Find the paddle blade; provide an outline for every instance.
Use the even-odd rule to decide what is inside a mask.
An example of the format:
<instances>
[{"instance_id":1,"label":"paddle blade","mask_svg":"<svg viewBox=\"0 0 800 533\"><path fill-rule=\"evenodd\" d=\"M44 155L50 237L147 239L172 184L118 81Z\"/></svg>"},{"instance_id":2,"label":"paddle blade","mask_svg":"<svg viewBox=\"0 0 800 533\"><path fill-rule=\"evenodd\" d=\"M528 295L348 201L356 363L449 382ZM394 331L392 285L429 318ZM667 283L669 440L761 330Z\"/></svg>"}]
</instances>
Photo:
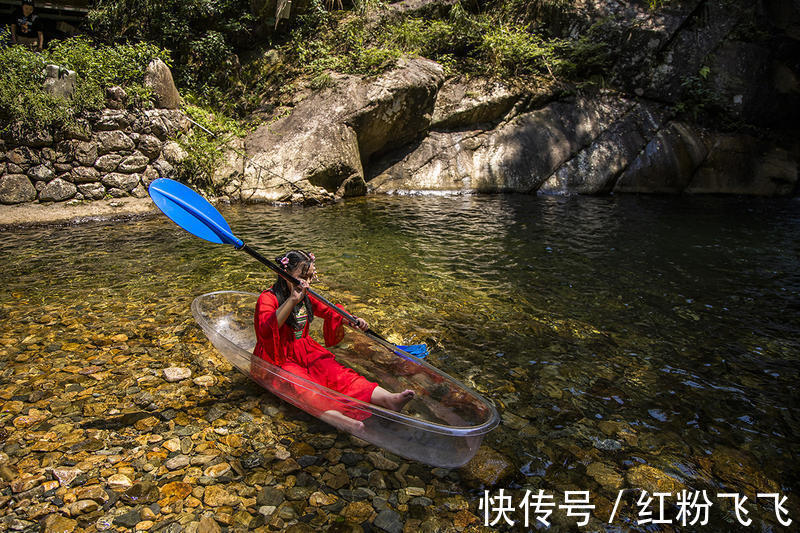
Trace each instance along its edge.
<instances>
[{"instance_id":1,"label":"paddle blade","mask_svg":"<svg viewBox=\"0 0 800 533\"><path fill-rule=\"evenodd\" d=\"M154 203L163 213L180 227L196 236L213 243L232 244L238 249L244 245L243 241L234 236L228 224L219 212L204 198L190 188L176 181L164 177L153 181L149 187L149 193Z\"/></svg>"}]
</instances>

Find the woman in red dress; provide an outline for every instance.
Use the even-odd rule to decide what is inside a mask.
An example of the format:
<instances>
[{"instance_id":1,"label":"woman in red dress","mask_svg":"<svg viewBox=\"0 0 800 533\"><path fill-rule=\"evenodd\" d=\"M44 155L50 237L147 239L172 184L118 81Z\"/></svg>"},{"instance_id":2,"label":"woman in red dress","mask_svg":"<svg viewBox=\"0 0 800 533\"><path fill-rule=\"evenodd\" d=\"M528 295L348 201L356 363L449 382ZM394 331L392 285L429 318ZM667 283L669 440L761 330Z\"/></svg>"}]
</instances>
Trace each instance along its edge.
<instances>
[{"instance_id":1,"label":"woman in red dress","mask_svg":"<svg viewBox=\"0 0 800 533\"><path fill-rule=\"evenodd\" d=\"M398 393L392 393L365 378L353 370L338 363L333 354L308 336L309 325L315 316L324 319L323 333L326 346L332 346L341 341L344 335L343 317L307 293L309 283L315 275L314 255L301 250L294 250L277 259L278 264L300 282L296 286L279 276L274 285L259 296L256 306L254 319L257 341L254 351L254 355L291 373L337 391L349 397L398 411L414 397L414 391L408 390ZM352 431L363 428L364 411L347 409L333 401L300 386L295 386L293 393L301 402L320 412L320 418L335 425L342 426ZM363 319L356 317L356 323L352 325L366 331L369 326Z\"/></svg>"}]
</instances>

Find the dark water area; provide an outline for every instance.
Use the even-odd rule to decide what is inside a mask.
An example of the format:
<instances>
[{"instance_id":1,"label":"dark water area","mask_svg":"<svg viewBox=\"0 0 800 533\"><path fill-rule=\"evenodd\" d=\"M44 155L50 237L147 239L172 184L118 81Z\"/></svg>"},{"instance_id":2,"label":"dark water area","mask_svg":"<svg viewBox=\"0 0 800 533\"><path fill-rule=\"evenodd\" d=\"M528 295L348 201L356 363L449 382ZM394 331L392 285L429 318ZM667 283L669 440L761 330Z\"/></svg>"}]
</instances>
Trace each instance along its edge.
<instances>
[{"instance_id":1,"label":"dark water area","mask_svg":"<svg viewBox=\"0 0 800 533\"><path fill-rule=\"evenodd\" d=\"M712 503L710 530L741 530L725 492L745 495L753 528L782 530L771 500L756 495L773 492L789 498L784 505L793 521L800 520L798 437L800 426L800 201L701 197L540 197L502 196L359 198L320 208L222 207L222 213L240 238L269 258L297 246L315 253L323 292L399 343L426 342L433 351L428 361L489 397L503 414L503 424L483 441L510 459L516 473L492 490L546 490L559 503L564 490L590 490L598 524L607 524L620 489L666 488L672 504L679 489L706 490ZM162 217L123 222L5 231L0 236L0 340L7 358L18 353L17 346L38 343L47 348L48 364L75 357L75 346L117 333L122 322L153 331L203 334L192 325L189 303L196 295L217 290L263 291L272 279L258 263L233 248L201 242ZM611 527L658 531L661 525L637 525L636 497L627 490ZM4 361L0 389L15 375ZM167 350L150 356L169 358ZM473 505L483 492L473 491Z\"/></svg>"}]
</instances>

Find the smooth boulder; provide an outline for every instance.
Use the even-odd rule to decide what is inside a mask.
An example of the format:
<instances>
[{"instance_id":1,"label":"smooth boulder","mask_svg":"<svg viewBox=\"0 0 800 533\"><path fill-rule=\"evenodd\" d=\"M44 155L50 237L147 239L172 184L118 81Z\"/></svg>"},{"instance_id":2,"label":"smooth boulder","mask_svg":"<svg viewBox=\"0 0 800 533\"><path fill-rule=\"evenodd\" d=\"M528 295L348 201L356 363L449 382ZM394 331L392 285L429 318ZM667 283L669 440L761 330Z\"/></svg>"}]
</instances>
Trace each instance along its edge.
<instances>
[{"instance_id":1,"label":"smooth boulder","mask_svg":"<svg viewBox=\"0 0 800 533\"><path fill-rule=\"evenodd\" d=\"M154 59L148 66L145 73L144 84L152 90L156 106L165 109L176 109L180 106L181 100L180 95L174 82L172 74L168 66L164 62L159 59Z\"/></svg>"}]
</instances>

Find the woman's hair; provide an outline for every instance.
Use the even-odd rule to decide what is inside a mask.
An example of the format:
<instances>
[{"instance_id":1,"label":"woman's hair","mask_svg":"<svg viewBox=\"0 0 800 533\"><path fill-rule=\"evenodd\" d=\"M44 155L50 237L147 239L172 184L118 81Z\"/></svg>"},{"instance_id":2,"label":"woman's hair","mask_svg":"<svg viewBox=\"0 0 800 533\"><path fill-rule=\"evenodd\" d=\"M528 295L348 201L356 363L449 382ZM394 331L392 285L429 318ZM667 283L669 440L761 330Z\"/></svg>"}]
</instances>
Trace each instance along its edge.
<instances>
[{"instance_id":1,"label":"woman's hair","mask_svg":"<svg viewBox=\"0 0 800 533\"><path fill-rule=\"evenodd\" d=\"M305 278L314 259L314 255L302 250L292 250L281 256L277 257L275 261L282 269L291 272L301 265L301 277ZM286 280L282 277L278 276L277 280L273 286L272 291L275 295L278 301L279 306L283 304L290 296L291 290ZM313 310L307 293L303 301L308 315L307 320L309 324L313 321ZM294 329L299 327L294 309L287 319L285 323Z\"/></svg>"}]
</instances>

